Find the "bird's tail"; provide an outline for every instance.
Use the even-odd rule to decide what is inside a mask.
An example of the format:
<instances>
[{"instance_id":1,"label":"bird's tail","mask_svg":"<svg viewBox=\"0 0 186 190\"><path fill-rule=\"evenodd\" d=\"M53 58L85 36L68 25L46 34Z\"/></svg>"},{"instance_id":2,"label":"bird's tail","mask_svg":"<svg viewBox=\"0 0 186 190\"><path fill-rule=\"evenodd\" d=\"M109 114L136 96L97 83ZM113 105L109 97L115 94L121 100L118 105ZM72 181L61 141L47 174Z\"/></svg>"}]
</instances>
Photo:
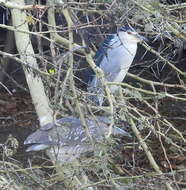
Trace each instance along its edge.
<instances>
[{"instance_id":1,"label":"bird's tail","mask_svg":"<svg viewBox=\"0 0 186 190\"><path fill-rule=\"evenodd\" d=\"M87 98L88 102L90 102L92 104L98 106L96 105L102 106L104 101L104 92L100 87L99 89L97 88L89 87L88 90L89 94Z\"/></svg>"},{"instance_id":2,"label":"bird's tail","mask_svg":"<svg viewBox=\"0 0 186 190\"><path fill-rule=\"evenodd\" d=\"M129 133L122 129L118 127L114 126L113 125L112 131L113 129L112 134L115 135L119 135L131 137L130 133Z\"/></svg>"}]
</instances>

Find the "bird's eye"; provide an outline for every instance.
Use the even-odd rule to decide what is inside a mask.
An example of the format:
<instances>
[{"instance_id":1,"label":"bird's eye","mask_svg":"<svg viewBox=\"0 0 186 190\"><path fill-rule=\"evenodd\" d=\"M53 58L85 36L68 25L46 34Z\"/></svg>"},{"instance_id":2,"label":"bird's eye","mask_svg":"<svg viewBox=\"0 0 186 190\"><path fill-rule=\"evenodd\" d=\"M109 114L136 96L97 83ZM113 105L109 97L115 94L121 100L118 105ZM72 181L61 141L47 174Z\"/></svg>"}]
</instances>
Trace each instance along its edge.
<instances>
[{"instance_id":1,"label":"bird's eye","mask_svg":"<svg viewBox=\"0 0 186 190\"><path fill-rule=\"evenodd\" d=\"M127 32L128 34L132 34L132 32L128 31Z\"/></svg>"}]
</instances>

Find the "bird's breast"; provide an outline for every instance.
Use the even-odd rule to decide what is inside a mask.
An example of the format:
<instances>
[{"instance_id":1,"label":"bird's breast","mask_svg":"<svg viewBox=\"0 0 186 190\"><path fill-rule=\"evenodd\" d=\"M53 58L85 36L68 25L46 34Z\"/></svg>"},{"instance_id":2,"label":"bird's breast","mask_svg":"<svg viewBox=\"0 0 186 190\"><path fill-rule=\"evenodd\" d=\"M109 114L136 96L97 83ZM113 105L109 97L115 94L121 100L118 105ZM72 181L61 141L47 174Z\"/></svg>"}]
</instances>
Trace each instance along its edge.
<instances>
[{"instance_id":1,"label":"bird's breast","mask_svg":"<svg viewBox=\"0 0 186 190\"><path fill-rule=\"evenodd\" d=\"M124 45L120 45L120 46L113 48L109 49L107 55L106 57L105 55L105 60L103 62L103 67L107 70L112 71L114 67L116 67L122 69L128 69L132 63L133 60L135 56L137 47L133 46L129 46L127 47ZM108 65L105 65L106 64Z\"/></svg>"}]
</instances>

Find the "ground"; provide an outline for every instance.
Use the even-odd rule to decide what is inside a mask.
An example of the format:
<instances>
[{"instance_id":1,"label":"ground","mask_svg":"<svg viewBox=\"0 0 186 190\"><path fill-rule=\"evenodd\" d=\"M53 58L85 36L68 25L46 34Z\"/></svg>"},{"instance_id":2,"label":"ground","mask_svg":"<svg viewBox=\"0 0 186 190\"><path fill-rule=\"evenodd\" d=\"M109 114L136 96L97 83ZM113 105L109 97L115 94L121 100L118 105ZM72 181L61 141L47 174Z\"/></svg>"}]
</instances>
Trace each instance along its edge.
<instances>
[{"instance_id":1,"label":"ground","mask_svg":"<svg viewBox=\"0 0 186 190\"><path fill-rule=\"evenodd\" d=\"M38 127L39 127L36 114L30 97L27 93L10 95L7 93L1 93L0 96L1 103L0 112L1 113L0 120L0 131L1 129L0 137L1 149L0 147L1 162L4 163L3 168L8 168L9 172L8 173L12 176L10 168L14 168L14 172L17 171L17 175L21 178L25 177L24 180L17 179L17 184L26 185L31 189L40 188L38 187L52 189L60 185L59 181L55 181L54 184L48 184L46 180L51 180L50 176L54 175L54 170L47 167L52 167L51 161L47 161L47 157L43 154L29 154L25 152L25 147L23 143L27 136ZM126 181L129 185L121 187L121 189L147 189L156 189L160 187L159 184L164 183L165 179L174 180L170 173L170 164L174 171L179 170L177 174L175 172L175 179L179 187L186 187L186 180L184 175L185 173L186 159L183 153L180 153L181 150L175 150L175 147L162 140L166 151L166 156L165 155L165 150L163 150L159 140L155 137L151 137L147 142L154 157L163 172L166 173L163 180L162 176L155 175L153 170L149 163L146 156L134 137L133 139L120 139L118 147L116 147L112 150L111 162L116 175L121 177L122 181ZM32 180L28 182L29 162L30 157L31 158L34 169L32 169ZM162 102L162 107L166 102L166 107L171 107L171 101L166 101ZM129 183L134 180L124 177L130 177L135 176L135 183ZM177 122L183 125L179 126L184 130L185 123L181 122ZM177 108L184 105L178 102ZM22 172L18 172L24 168L25 170L24 175ZM37 176L37 179L33 179L33 176ZM43 184L39 184L39 180L41 180ZM167 157L170 162L167 162L166 158ZM171 114L173 111L171 108L170 110ZM0 177L0 186L2 182ZM163 186L161 186L162 190ZM145 131L144 136L145 138Z\"/></svg>"}]
</instances>

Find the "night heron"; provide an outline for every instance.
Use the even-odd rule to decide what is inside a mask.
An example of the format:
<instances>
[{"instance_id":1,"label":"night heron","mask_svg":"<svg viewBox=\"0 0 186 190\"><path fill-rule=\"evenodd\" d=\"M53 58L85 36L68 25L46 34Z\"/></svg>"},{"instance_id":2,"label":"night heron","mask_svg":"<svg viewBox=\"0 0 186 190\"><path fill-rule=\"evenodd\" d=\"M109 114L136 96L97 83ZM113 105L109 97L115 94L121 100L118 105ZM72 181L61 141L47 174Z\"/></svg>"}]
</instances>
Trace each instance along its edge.
<instances>
[{"instance_id":1,"label":"night heron","mask_svg":"<svg viewBox=\"0 0 186 190\"><path fill-rule=\"evenodd\" d=\"M24 143L26 145L31 145L27 148L26 152L33 151L38 151L42 150L47 149L46 154L50 157L52 161L54 160L58 161L62 163L70 162L77 158L81 157L81 154L94 151L96 146L95 145L100 143L104 141L105 136L108 134L110 121L105 117L96 117L93 119L86 119L87 126L89 135L91 136L92 142L90 141L90 137L86 134L85 130L81 123L80 119L73 117L65 117L58 120L56 124L50 123L42 127L32 134L28 136ZM124 130L114 126L112 128L112 134L115 135L129 136L131 135Z\"/></svg>"},{"instance_id":2,"label":"night heron","mask_svg":"<svg viewBox=\"0 0 186 190\"><path fill-rule=\"evenodd\" d=\"M122 27L121 27L117 33L108 36L103 43L96 53L94 60L95 60L96 65L102 69L107 80L107 81L112 82L122 82L128 70L131 65L136 54L137 48L137 43L143 41L141 40L146 40L143 36L139 35L133 28L126 26ZM95 103L99 105L103 105L104 90L102 86L101 82L96 75L92 72L89 76L88 89L88 91L95 95L91 95L89 99L90 99ZM118 88L119 87L115 85L110 85L110 89L113 94Z\"/></svg>"}]
</instances>

